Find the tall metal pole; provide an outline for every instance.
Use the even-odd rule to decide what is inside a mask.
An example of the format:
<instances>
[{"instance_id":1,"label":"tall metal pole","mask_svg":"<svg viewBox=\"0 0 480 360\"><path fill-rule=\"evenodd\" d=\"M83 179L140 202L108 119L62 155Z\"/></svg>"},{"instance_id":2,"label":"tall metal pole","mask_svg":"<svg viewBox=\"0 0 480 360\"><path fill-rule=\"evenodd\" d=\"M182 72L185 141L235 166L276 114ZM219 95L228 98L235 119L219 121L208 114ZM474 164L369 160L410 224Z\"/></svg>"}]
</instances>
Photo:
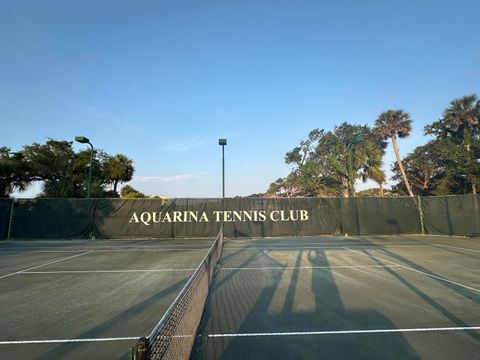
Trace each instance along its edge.
<instances>
[{"instance_id":1,"label":"tall metal pole","mask_svg":"<svg viewBox=\"0 0 480 360\"><path fill-rule=\"evenodd\" d=\"M225 198L225 164L224 151L224 147L227 143L227 139L219 139L219 145L222 146L222 198Z\"/></svg>"},{"instance_id":2,"label":"tall metal pole","mask_svg":"<svg viewBox=\"0 0 480 360\"><path fill-rule=\"evenodd\" d=\"M87 198L90 198L91 194L92 178L93 157L94 150L93 146L90 142L88 143L91 147L90 161L89 170L88 180L87 191Z\"/></svg>"},{"instance_id":3,"label":"tall metal pole","mask_svg":"<svg viewBox=\"0 0 480 360\"><path fill-rule=\"evenodd\" d=\"M222 145L222 198L225 198L225 167L224 150L224 145Z\"/></svg>"}]
</instances>

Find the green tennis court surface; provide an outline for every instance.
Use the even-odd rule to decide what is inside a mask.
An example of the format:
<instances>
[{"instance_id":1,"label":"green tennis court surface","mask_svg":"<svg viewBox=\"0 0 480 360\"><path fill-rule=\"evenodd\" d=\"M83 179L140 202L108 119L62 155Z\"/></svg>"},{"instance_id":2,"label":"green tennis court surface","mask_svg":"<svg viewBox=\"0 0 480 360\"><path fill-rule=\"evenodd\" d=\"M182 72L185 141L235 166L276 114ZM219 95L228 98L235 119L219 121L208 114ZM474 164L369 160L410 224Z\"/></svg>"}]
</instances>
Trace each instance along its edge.
<instances>
[{"instance_id":1,"label":"green tennis court surface","mask_svg":"<svg viewBox=\"0 0 480 360\"><path fill-rule=\"evenodd\" d=\"M187 240L141 240L63 241L4 241L0 243L0 359L127 359L130 346L134 345L139 337L149 333L184 285L214 240L191 239Z\"/></svg>"},{"instance_id":2,"label":"green tennis court surface","mask_svg":"<svg viewBox=\"0 0 480 360\"><path fill-rule=\"evenodd\" d=\"M227 239L216 271L193 359L252 359L267 358L290 359L474 359L480 351L480 239L434 236L385 236L351 237L317 236L297 238ZM0 359L83 359L87 358L128 359L130 347L153 329L204 257L213 241L204 239L169 240L25 241L8 241L0 243Z\"/></svg>"},{"instance_id":3,"label":"green tennis court surface","mask_svg":"<svg viewBox=\"0 0 480 360\"><path fill-rule=\"evenodd\" d=\"M478 359L480 352L480 241L476 239L426 236L372 236L368 237L315 237L226 241L206 310L199 343L193 355L197 359L453 359Z\"/></svg>"}]
</instances>

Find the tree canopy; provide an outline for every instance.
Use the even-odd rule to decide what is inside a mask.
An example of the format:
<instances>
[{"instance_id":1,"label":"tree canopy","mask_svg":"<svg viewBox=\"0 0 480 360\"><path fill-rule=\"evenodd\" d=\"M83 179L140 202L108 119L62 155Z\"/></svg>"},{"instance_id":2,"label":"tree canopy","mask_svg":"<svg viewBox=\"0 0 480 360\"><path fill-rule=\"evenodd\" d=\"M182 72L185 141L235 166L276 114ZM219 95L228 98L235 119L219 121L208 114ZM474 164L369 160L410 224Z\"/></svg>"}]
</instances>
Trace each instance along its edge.
<instances>
[{"instance_id":1,"label":"tree canopy","mask_svg":"<svg viewBox=\"0 0 480 360\"><path fill-rule=\"evenodd\" d=\"M354 195L354 184L357 179L365 180L370 179L383 183L386 177L381 168L383 155L386 143L378 137L372 129L364 125L352 125L345 122L330 131L315 129L310 132L305 140L301 141L299 145L285 154L285 162L292 167L292 171L286 178L282 178L271 184L268 192L281 196L334 196L342 194L346 196ZM363 139L355 143L355 137Z\"/></svg>"},{"instance_id":2,"label":"tree canopy","mask_svg":"<svg viewBox=\"0 0 480 360\"><path fill-rule=\"evenodd\" d=\"M9 197L14 190L24 191L32 181L42 181L42 191L40 196L47 197L85 197L87 185L90 159L90 150L73 151L72 142L49 139L43 144L36 143L24 146L22 150L13 153L7 148L0 148L0 197ZM109 155L101 150L94 150L92 173L92 197L118 197L117 188L118 183L130 181L134 172L133 161L123 154Z\"/></svg>"},{"instance_id":3,"label":"tree canopy","mask_svg":"<svg viewBox=\"0 0 480 360\"><path fill-rule=\"evenodd\" d=\"M449 106L444 110L441 118L432 124L425 127L425 134L431 135L435 136L437 140L441 141L443 147L442 156L442 161L445 167L445 171L442 181L444 191L451 193L464 193L467 188L475 195L478 191L478 187L480 182L480 101L475 95L468 95L461 98L451 101Z\"/></svg>"},{"instance_id":4,"label":"tree canopy","mask_svg":"<svg viewBox=\"0 0 480 360\"><path fill-rule=\"evenodd\" d=\"M376 118L374 130L365 125L354 125L344 122L330 131L319 129L312 130L301 144L285 154L285 163L291 167L290 174L273 182L268 189L269 196L351 196L356 194L354 187L356 181L369 179L379 184L379 190L370 189L361 193L362 197L377 194L384 195L383 187L387 179L382 167L382 160L385 153L386 140L391 140L397 161L392 165L393 179L396 183L390 191L399 195L435 195L477 193L480 185L480 101L476 95L468 95L451 101L448 107L444 109L440 119L425 127L425 134L434 138L418 147L401 159L396 138L406 138L412 131L412 121L410 114L401 109L384 111Z\"/></svg>"}]
</instances>

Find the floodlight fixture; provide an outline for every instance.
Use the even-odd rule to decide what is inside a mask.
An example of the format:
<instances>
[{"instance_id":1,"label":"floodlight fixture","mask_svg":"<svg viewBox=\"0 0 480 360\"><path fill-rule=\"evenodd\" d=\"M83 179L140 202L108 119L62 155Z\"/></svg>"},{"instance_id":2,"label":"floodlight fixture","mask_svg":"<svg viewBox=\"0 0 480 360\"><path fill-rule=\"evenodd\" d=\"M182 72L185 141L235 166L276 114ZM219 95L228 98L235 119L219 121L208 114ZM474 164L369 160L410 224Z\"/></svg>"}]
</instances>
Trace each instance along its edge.
<instances>
[{"instance_id":1,"label":"floodlight fixture","mask_svg":"<svg viewBox=\"0 0 480 360\"><path fill-rule=\"evenodd\" d=\"M89 172L88 176L87 191L87 198L90 198L91 194L92 177L93 157L94 150L93 146L88 138L83 136L77 136L76 135L75 140L76 141L83 144L89 144L91 148L90 155Z\"/></svg>"}]
</instances>

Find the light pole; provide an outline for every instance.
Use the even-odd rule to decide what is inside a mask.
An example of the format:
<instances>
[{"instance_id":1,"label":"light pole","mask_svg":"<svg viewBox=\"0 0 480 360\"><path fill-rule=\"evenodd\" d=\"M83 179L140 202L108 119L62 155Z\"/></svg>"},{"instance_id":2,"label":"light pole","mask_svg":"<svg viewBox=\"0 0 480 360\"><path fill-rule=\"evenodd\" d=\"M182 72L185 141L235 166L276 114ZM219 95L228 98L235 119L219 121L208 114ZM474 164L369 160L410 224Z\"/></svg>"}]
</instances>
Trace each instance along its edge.
<instances>
[{"instance_id":1,"label":"light pole","mask_svg":"<svg viewBox=\"0 0 480 360\"><path fill-rule=\"evenodd\" d=\"M225 139L219 139L219 145L222 146L222 198L225 198L225 167L224 150L224 146L227 145L227 140Z\"/></svg>"},{"instance_id":2,"label":"light pole","mask_svg":"<svg viewBox=\"0 0 480 360\"><path fill-rule=\"evenodd\" d=\"M91 192L92 175L93 159L94 148L89 139L83 136L76 136L75 139L78 142L84 144L89 144L91 148L88 178L87 191L87 198L90 198Z\"/></svg>"},{"instance_id":3,"label":"light pole","mask_svg":"<svg viewBox=\"0 0 480 360\"><path fill-rule=\"evenodd\" d=\"M349 167L350 187L350 195L355 198L355 180L352 156L353 158L353 150L354 152L353 146L363 141L364 140L364 136L360 134L358 134L353 137L349 145Z\"/></svg>"}]
</instances>

